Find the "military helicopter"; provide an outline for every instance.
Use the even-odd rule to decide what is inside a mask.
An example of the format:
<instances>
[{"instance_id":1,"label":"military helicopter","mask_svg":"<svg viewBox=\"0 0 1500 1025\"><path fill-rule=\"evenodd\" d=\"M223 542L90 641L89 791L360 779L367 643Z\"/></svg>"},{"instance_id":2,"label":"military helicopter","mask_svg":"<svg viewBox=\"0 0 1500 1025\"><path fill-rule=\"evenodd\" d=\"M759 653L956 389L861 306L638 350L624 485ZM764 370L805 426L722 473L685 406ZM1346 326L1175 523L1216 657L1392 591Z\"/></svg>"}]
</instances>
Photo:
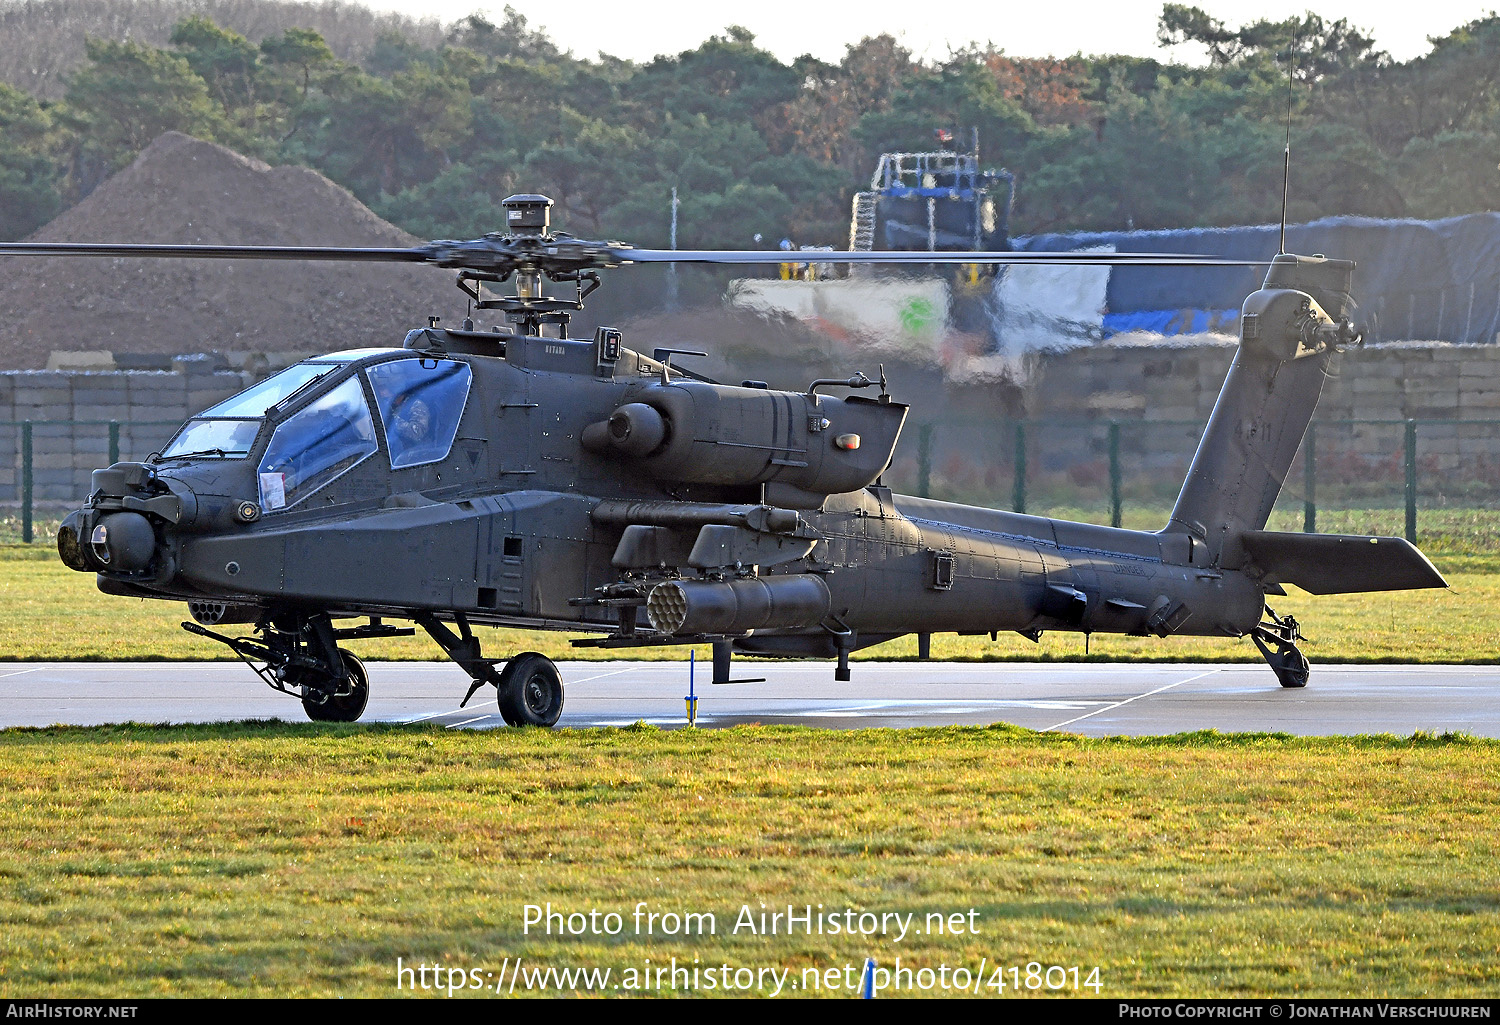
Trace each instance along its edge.
<instances>
[{"instance_id":1,"label":"military helicopter","mask_svg":"<svg viewBox=\"0 0 1500 1025\"><path fill-rule=\"evenodd\" d=\"M110 594L186 602L194 621L183 628L226 644L275 689L300 699L310 719L353 722L364 712L370 687L365 666L342 642L416 632L387 621L410 621L423 629L472 681L463 703L490 684L507 724L554 726L563 707L564 685L553 661L534 651L489 658L472 628L480 623L600 634L573 643L609 648L711 643L714 681L729 681L732 653L836 660L835 680L850 679L849 653L906 634L994 631L1249 636L1283 687L1304 687L1310 674L1296 621L1266 606L1289 583L1318 594L1446 586L1432 564L1405 539L1267 532L1264 527L1338 350L1356 342L1349 261L1280 253L1243 307L1239 348L1168 523L1156 533L1105 527L897 495L882 484L908 412L880 375L812 381L805 391L774 390L755 380L722 385L673 363L684 349L633 350L609 327L584 340L566 337L570 317L600 283L599 271L644 263L781 263L784 253L649 250L550 231L548 198L521 194L505 201L506 232L394 249L0 243L0 254L419 262L453 269L475 309L501 311L509 329L414 328L399 347L358 348L315 356L191 417L158 455L94 471L89 499L58 530L59 557ZM1230 262L1185 254L854 252L819 254L819 262L1214 265ZM569 297L546 295L543 280L575 286ZM495 297L493 286L514 279L514 293ZM247 624L244 636L212 628Z\"/></svg>"}]
</instances>

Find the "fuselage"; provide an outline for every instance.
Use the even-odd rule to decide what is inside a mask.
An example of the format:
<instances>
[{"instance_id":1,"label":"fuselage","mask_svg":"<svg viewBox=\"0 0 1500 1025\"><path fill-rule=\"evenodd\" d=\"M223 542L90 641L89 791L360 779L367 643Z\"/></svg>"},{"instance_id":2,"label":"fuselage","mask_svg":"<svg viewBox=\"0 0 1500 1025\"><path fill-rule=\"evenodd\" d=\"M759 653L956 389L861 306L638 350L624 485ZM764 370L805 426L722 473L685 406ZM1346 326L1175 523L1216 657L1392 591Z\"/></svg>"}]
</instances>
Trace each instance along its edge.
<instances>
[{"instance_id":1,"label":"fuselage","mask_svg":"<svg viewBox=\"0 0 1500 1025\"><path fill-rule=\"evenodd\" d=\"M519 295L481 308L503 308L524 333L426 329L410 332L403 347L337 352L300 363L190 419L158 457L96 471L89 499L58 528L59 556L112 593L189 602L193 631L229 645L275 689L299 696L312 719L351 722L363 711L369 688L362 665L338 642L403 633L384 619L407 619L426 632L477 687L493 684L506 723L555 725L562 706L562 678L544 655L485 658L472 623L604 634L573 641L613 647L711 642L715 682L729 682L731 651L836 658L835 680L849 680L849 652L908 633L968 632L1249 635L1284 688L1304 687L1309 671L1296 620L1264 605L1288 583L1317 594L1445 587L1441 574L1407 541L1397 538L1277 533L1264 529L1338 352L1360 336L1350 320L1352 262L1279 254L1240 312L1240 344L1168 522L1159 532L1131 531L896 495L883 485L908 408L863 376L811 382L805 392L715 383L623 347L620 332L601 327L592 342L543 336L558 317ZM253 622L255 636L228 637L208 625ZM369 624L335 627L334 620L365 616Z\"/></svg>"},{"instance_id":2,"label":"fuselage","mask_svg":"<svg viewBox=\"0 0 1500 1025\"><path fill-rule=\"evenodd\" d=\"M877 483L827 495L806 490L875 478L888 463L905 407L762 389L672 385L676 371L627 349L607 367L591 342L510 336L503 346L477 333L414 332L406 349L364 350L322 357L195 417L150 466L101 472L94 495L74 526L80 537L106 541L83 547L104 591L220 605L243 622L280 607L323 610L336 617L461 614L474 622L573 630L628 631L650 625L643 606L622 617L620 604L592 600L626 585L644 592L661 580L795 577L820 580L815 620L731 631L743 649L788 654L825 653L838 641L855 648L910 632L1068 631L1243 635L1260 619L1264 593L1246 573L1196 564L1189 535L1122 530L895 495ZM696 421L690 447L681 421L643 458L584 440L592 426L641 397ZM679 511L646 540L665 547L658 563L623 541L630 514L601 517L604 506ZM713 525L765 563L707 564L692 546ZM797 529L746 529L744 510L782 504ZM156 542L148 557L119 540L140 522L150 523ZM768 543L776 550L792 543L795 557L764 555Z\"/></svg>"}]
</instances>

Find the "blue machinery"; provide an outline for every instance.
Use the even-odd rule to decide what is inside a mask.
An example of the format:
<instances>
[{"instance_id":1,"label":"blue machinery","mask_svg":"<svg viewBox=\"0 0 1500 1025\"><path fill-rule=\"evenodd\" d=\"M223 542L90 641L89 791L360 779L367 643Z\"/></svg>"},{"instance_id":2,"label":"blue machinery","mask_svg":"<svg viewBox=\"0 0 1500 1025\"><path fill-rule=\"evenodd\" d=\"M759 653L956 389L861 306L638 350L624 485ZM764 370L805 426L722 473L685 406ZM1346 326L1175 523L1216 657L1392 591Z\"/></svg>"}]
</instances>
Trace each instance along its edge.
<instances>
[{"instance_id":1,"label":"blue machinery","mask_svg":"<svg viewBox=\"0 0 1500 1025\"><path fill-rule=\"evenodd\" d=\"M932 152L883 154L871 181L870 190L854 195L849 248L853 251L1005 250L1008 217L1014 190L1013 176L1006 170L980 170L978 153Z\"/></svg>"}]
</instances>

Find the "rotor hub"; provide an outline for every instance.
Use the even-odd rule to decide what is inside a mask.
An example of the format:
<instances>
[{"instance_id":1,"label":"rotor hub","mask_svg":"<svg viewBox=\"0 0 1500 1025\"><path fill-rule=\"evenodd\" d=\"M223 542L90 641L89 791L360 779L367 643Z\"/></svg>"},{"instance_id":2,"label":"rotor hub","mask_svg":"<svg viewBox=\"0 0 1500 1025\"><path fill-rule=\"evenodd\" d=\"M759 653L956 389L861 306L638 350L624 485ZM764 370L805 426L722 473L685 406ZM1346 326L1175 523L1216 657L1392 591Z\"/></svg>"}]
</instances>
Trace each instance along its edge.
<instances>
[{"instance_id":1,"label":"rotor hub","mask_svg":"<svg viewBox=\"0 0 1500 1025\"><path fill-rule=\"evenodd\" d=\"M499 204L505 211L507 231L512 235L519 237L540 237L547 235L550 225L550 209L554 203L549 197L535 194L519 194L508 197Z\"/></svg>"}]
</instances>

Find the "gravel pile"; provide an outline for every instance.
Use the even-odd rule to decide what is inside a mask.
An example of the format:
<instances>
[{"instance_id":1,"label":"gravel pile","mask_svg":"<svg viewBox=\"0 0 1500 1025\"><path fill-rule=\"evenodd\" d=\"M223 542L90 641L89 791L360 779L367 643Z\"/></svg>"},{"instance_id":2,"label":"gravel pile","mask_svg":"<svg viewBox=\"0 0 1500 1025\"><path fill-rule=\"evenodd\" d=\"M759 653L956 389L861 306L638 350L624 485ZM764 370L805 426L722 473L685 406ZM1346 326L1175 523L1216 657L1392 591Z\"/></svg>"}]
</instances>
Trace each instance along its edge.
<instances>
[{"instance_id":1,"label":"gravel pile","mask_svg":"<svg viewBox=\"0 0 1500 1025\"><path fill-rule=\"evenodd\" d=\"M0 257L0 370L44 368L52 351L106 350L113 353L317 352L373 345L399 345L408 329L425 325L429 313L453 324L464 315L463 297L453 285L453 272L420 266L284 262ZM344 189L305 167L271 167L218 146L174 132L161 135L128 167L32 236L29 241L403 247L420 242L372 213Z\"/></svg>"}]
</instances>

